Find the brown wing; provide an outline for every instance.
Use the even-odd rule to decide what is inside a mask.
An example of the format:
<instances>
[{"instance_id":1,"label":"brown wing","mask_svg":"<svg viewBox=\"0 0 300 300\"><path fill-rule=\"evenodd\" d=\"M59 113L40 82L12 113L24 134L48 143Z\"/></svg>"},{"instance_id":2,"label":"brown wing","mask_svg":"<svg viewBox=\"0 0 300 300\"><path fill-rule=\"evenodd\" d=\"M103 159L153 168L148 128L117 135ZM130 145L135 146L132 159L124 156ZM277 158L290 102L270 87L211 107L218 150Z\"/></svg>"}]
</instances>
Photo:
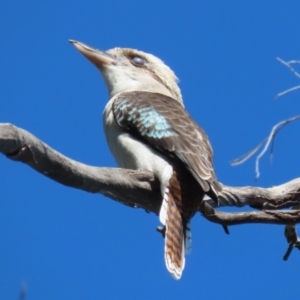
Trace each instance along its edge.
<instances>
[{"instance_id":1,"label":"brown wing","mask_svg":"<svg viewBox=\"0 0 300 300\"><path fill-rule=\"evenodd\" d=\"M113 110L116 123L123 128L127 130L152 147L166 154L166 156L171 156L181 160L199 183L205 193L212 194L213 198L217 199L217 192L221 190L221 185L217 182L213 167L213 156L212 149L206 134L189 115L181 104L172 98L158 93L142 92L124 92L114 101Z\"/></svg>"}]
</instances>

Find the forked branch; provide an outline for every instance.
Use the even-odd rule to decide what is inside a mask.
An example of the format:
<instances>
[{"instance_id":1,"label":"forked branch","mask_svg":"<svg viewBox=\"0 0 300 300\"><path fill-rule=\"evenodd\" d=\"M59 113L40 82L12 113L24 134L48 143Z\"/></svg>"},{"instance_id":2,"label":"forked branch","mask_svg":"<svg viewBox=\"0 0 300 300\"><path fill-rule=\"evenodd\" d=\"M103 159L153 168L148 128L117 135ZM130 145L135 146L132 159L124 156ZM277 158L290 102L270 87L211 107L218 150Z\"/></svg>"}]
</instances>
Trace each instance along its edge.
<instances>
[{"instance_id":1,"label":"forked branch","mask_svg":"<svg viewBox=\"0 0 300 300\"><path fill-rule=\"evenodd\" d=\"M161 199L159 183L154 177L152 173L132 170L89 166L73 160L59 153L26 131L10 124L0 124L0 152L10 159L24 163L45 176L67 186L94 193L100 193L112 199L129 206L143 209L158 214L161 203ZM231 187L224 185L219 198L220 206L230 206L241 207L247 205L257 209L257 211L234 213L226 213L213 209L214 202L207 198L199 209L202 215L209 221L220 224L225 228L231 225L238 225L248 223L285 224L292 224L300 223L300 210L278 210L300 205L300 177L279 186L269 188L249 187ZM290 234L288 240L292 247L296 247L298 239L295 231Z\"/></svg>"},{"instance_id":2,"label":"forked branch","mask_svg":"<svg viewBox=\"0 0 300 300\"><path fill-rule=\"evenodd\" d=\"M259 166L260 159L263 157L268 149L271 148L271 156L272 154L273 148L276 136L280 130L288 124L292 122L300 119L300 115L298 115L282 121L276 124L272 129L269 135L260 143L256 147L240 157L235 159L230 162L232 166L236 166L242 164L255 154L258 150L262 149L257 156L255 162L255 178L258 179L260 175ZM300 74L294 69L293 65L300 64L300 60L295 60L285 61L277 56L277 60L285 66L300 80ZM275 98L276 99L293 91L300 89L300 85L293 87L286 90L277 94Z\"/></svg>"}]
</instances>

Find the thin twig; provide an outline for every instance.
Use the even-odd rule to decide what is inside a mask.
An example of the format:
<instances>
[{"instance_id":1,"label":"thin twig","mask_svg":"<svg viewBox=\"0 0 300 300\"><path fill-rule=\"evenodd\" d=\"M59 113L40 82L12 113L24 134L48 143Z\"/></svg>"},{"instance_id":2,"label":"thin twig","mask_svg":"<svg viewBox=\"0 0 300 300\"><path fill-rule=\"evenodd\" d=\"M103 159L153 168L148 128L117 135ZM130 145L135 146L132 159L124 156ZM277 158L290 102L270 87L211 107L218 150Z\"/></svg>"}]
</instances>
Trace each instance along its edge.
<instances>
[{"instance_id":1,"label":"thin twig","mask_svg":"<svg viewBox=\"0 0 300 300\"><path fill-rule=\"evenodd\" d=\"M289 68L292 73L297 77L300 79L300 75L292 66L292 64L299 64L300 62L299 60L295 60L287 61L287 62L278 57L276 59L288 68ZM300 85L293 87L286 90L277 94L275 98L276 99L293 91L300 89Z\"/></svg>"},{"instance_id":2,"label":"thin twig","mask_svg":"<svg viewBox=\"0 0 300 300\"><path fill-rule=\"evenodd\" d=\"M256 177L254 178L258 179L260 175L259 167L259 163L260 159L265 153L269 147L269 145L273 142L274 144L275 137L278 132L286 125L298 119L300 119L300 115L299 115L289 119L281 121L272 128L271 132L267 138L266 141L265 145L263 149L256 158L255 165L255 171Z\"/></svg>"},{"instance_id":3,"label":"thin twig","mask_svg":"<svg viewBox=\"0 0 300 300\"><path fill-rule=\"evenodd\" d=\"M255 178L256 180L260 177L259 164L260 158L265 154L270 146L271 153L270 158L271 164L273 159L273 152L275 137L278 132L286 125L300 118L300 115L288 119L280 122L273 127L268 137L263 140L260 144L250 151L238 158L231 161L230 163L232 166L236 166L245 162L252 156L262 147L263 147L262 151L257 155L255 162L255 174L256 174ZM292 66L292 64L299 64L300 60L295 60L285 61L278 57L277 56L277 60L290 69L293 74L300 79L300 75ZM276 98L284 95L290 92L300 89L300 85L286 90L282 92L277 94Z\"/></svg>"},{"instance_id":4,"label":"thin twig","mask_svg":"<svg viewBox=\"0 0 300 300\"><path fill-rule=\"evenodd\" d=\"M257 146L253 149L247 153L229 163L233 166L235 166L243 163L247 160L252 156L264 145L263 149L262 150L258 155L256 158L255 165L255 174L256 174L255 178L258 179L260 175L259 166L259 162L262 156L265 154L269 147L271 143L274 143L274 140L276 135L283 127L292 122L296 120L300 119L300 115L293 117L286 120L284 120L278 123L274 126L273 127L268 137L267 137Z\"/></svg>"},{"instance_id":5,"label":"thin twig","mask_svg":"<svg viewBox=\"0 0 300 300\"><path fill-rule=\"evenodd\" d=\"M300 61L296 60L292 60L287 62L278 57L276 59L290 69L290 70L296 77L300 78L300 74L290 65L294 64L299 64L300 62Z\"/></svg>"},{"instance_id":6,"label":"thin twig","mask_svg":"<svg viewBox=\"0 0 300 300\"><path fill-rule=\"evenodd\" d=\"M293 87L286 90L277 94L275 98L276 99L284 95L296 90L300 89L300 85Z\"/></svg>"},{"instance_id":7,"label":"thin twig","mask_svg":"<svg viewBox=\"0 0 300 300\"><path fill-rule=\"evenodd\" d=\"M253 149L238 158L231 161L230 162L231 166L236 166L241 164L248 160L251 157L256 153L267 140L267 138L265 138L260 144Z\"/></svg>"}]
</instances>

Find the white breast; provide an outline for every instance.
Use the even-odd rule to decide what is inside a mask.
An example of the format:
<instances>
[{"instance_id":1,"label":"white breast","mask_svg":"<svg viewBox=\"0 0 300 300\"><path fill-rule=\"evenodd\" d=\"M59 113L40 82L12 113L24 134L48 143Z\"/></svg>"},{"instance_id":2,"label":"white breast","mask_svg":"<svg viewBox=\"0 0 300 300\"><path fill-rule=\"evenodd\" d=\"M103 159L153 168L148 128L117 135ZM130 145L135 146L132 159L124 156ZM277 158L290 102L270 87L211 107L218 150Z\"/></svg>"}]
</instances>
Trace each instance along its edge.
<instances>
[{"instance_id":1,"label":"white breast","mask_svg":"<svg viewBox=\"0 0 300 300\"><path fill-rule=\"evenodd\" d=\"M114 98L112 98L107 104L103 113L103 121L107 142L112 153L119 167L123 168L148 171L153 172L156 177L160 180L161 184L162 194L164 194L164 190L167 185L172 173L172 167L164 158L161 154L141 142L137 140L115 123L112 109L112 105Z\"/></svg>"}]
</instances>

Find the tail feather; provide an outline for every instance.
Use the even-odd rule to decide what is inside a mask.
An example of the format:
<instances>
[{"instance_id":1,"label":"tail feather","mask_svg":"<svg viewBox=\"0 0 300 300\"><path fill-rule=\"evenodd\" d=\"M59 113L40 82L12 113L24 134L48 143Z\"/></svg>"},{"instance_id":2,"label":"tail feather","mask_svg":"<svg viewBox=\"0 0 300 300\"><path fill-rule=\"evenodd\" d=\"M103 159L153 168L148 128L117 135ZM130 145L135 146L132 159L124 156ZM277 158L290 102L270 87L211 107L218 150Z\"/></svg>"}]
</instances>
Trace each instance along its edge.
<instances>
[{"instance_id":1,"label":"tail feather","mask_svg":"<svg viewBox=\"0 0 300 300\"><path fill-rule=\"evenodd\" d=\"M201 187L191 174L186 169L180 169L180 166L173 166L173 172L167 181L163 191L163 199L159 216L161 222L165 227L164 235L165 239L165 261L167 269L175 279L180 279L185 265L185 254L189 253L191 249L190 219L194 216L203 198L203 191Z\"/></svg>"},{"instance_id":2,"label":"tail feather","mask_svg":"<svg viewBox=\"0 0 300 300\"><path fill-rule=\"evenodd\" d=\"M165 258L166 266L168 270L175 279L180 279L185 265L185 237L182 219L180 212L177 207L175 202L172 197L169 197L168 202L166 223L165 226Z\"/></svg>"}]
</instances>

